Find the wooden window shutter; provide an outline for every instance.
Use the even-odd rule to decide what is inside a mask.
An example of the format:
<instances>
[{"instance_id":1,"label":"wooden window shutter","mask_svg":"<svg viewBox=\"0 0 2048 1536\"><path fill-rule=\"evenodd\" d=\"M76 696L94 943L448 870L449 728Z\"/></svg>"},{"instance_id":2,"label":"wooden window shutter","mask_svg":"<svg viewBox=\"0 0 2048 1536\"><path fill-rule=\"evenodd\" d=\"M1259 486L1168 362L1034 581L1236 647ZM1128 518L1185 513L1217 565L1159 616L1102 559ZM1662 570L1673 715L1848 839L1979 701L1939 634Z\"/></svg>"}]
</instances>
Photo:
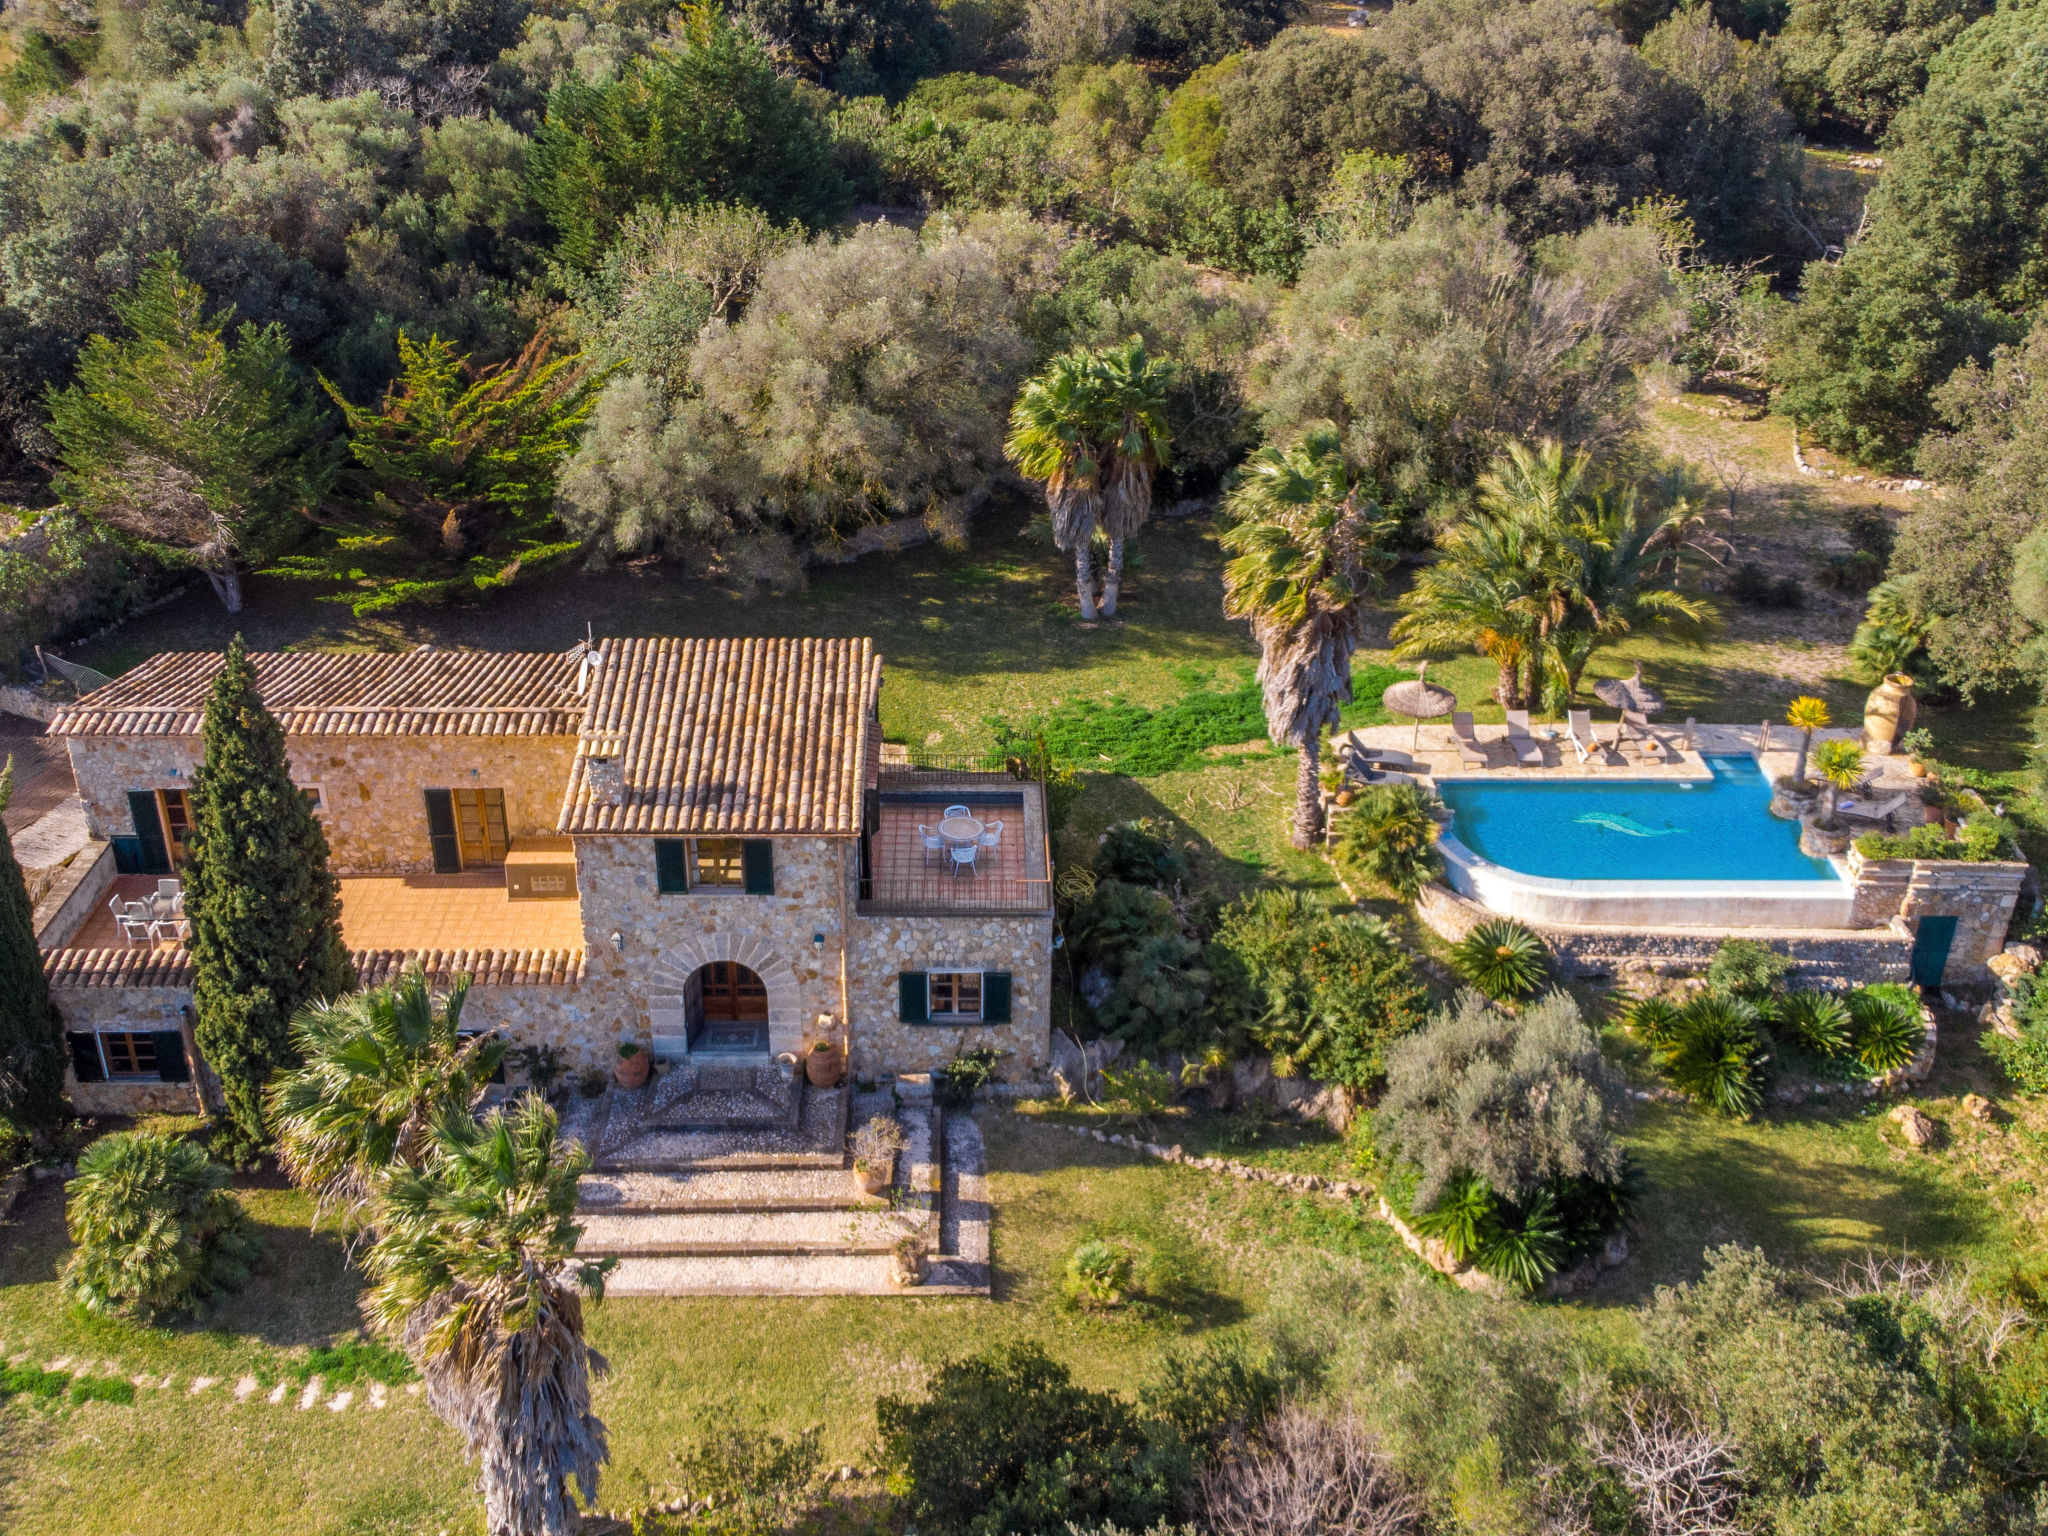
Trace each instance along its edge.
<instances>
[{"instance_id":1,"label":"wooden window shutter","mask_svg":"<svg viewBox=\"0 0 2048 1536\"><path fill-rule=\"evenodd\" d=\"M772 841L750 839L742 842L743 888L745 895L774 895L774 850Z\"/></svg>"},{"instance_id":2,"label":"wooden window shutter","mask_svg":"<svg viewBox=\"0 0 2048 1536\"><path fill-rule=\"evenodd\" d=\"M423 792L434 869L435 873L456 873L461 871L459 844L451 790L445 789L428 789Z\"/></svg>"},{"instance_id":3,"label":"wooden window shutter","mask_svg":"<svg viewBox=\"0 0 2048 1536\"><path fill-rule=\"evenodd\" d=\"M686 894L689 890L687 841L680 839L655 839L654 845L657 885L658 894Z\"/></svg>"},{"instance_id":4,"label":"wooden window shutter","mask_svg":"<svg viewBox=\"0 0 2048 1536\"><path fill-rule=\"evenodd\" d=\"M160 1080L167 1082L189 1082L191 1077L182 1030L176 1029L153 1031L154 1051Z\"/></svg>"},{"instance_id":5,"label":"wooden window shutter","mask_svg":"<svg viewBox=\"0 0 2048 1536\"><path fill-rule=\"evenodd\" d=\"M152 791L130 791L127 796L131 817L141 852L141 873L156 874L170 874L172 867L156 794Z\"/></svg>"},{"instance_id":6,"label":"wooden window shutter","mask_svg":"<svg viewBox=\"0 0 2048 1536\"><path fill-rule=\"evenodd\" d=\"M982 1020L988 1023L1010 1023L1012 1018L1011 997L1011 972L983 972L982 977Z\"/></svg>"},{"instance_id":7,"label":"wooden window shutter","mask_svg":"<svg viewBox=\"0 0 2048 1536\"><path fill-rule=\"evenodd\" d=\"M920 971L899 972L899 1013L901 1021L907 1023L923 1023L928 1021L927 974Z\"/></svg>"},{"instance_id":8,"label":"wooden window shutter","mask_svg":"<svg viewBox=\"0 0 2048 1536\"><path fill-rule=\"evenodd\" d=\"M75 1075L80 1084L105 1081L105 1073L96 1035L90 1032L68 1032L67 1036Z\"/></svg>"}]
</instances>

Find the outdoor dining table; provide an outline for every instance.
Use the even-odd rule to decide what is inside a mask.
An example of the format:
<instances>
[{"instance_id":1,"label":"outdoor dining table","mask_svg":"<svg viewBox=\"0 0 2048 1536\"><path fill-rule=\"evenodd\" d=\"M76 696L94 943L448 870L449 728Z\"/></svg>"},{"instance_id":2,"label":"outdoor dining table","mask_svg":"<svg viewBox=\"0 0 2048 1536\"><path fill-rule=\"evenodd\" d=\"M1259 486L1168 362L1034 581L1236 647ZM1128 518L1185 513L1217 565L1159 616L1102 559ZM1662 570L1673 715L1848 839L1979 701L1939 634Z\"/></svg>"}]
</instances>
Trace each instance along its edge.
<instances>
[{"instance_id":1,"label":"outdoor dining table","mask_svg":"<svg viewBox=\"0 0 2048 1536\"><path fill-rule=\"evenodd\" d=\"M982 821L972 817L953 816L942 820L937 827L942 838L953 844L965 844L975 842L985 829Z\"/></svg>"}]
</instances>

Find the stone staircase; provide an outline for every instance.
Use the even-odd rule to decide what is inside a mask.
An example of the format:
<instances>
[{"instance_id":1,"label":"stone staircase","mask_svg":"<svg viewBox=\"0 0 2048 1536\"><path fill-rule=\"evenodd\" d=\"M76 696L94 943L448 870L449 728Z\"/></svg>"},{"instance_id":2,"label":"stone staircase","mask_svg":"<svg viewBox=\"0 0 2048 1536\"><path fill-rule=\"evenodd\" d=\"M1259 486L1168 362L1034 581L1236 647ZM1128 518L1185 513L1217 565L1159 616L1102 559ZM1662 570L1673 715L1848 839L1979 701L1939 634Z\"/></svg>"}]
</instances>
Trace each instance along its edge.
<instances>
[{"instance_id":1,"label":"stone staircase","mask_svg":"<svg viewBox=\"0 0 2048 1536\"><path fill-rule=\"evenodd\" d=\"M980 1130L967 1115L947 1115L924 1095L812 1089L780 1080L773 1068L677 1068L644 1090L615 1090L566 1117L565 1126L594 1151L595 1167L580 1187L581 1254L615 1258L606 1294L624 1296L757 1295L988 1295L988 1208ZM893 1115L906 1135L893 1186L881 1198L864 1195L845 1151L847 1127L877 1114ZM894 1249L905 1236L923 1236L932 1255L923 1285L896 1283Z\"/></svg>"}]
</instances>

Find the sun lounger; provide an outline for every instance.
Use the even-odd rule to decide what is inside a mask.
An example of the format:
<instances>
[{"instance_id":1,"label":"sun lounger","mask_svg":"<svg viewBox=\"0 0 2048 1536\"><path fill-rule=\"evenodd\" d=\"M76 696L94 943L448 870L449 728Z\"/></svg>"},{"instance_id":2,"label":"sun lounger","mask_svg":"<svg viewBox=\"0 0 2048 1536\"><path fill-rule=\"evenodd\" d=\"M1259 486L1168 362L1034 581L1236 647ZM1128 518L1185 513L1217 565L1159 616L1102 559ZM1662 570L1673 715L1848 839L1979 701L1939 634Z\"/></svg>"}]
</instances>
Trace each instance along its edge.
<instances>
[{"instance_id":1,"label":"sun lounger","mask_svg":"<svg viewBox=\"0 0 2048 1536\"><path fill-rule=\"evenodd\" d=\"M1672 754L1671 746L1652 729L1646 715L1636 710L1623 709L1617 731L1615 747L1625 753L1626 743L1633 741L1641 742L1641 755L1646 762L1668 760Z\"/></svg>"},{"instance_id":2,"label":"sun lounger","mask_svg":"<svg viewBox=\"0 0 2048 1536\"><path fill-rule=\"evenodd\" d=\"M1603 746L1596 737L1589 710L1573 710L1568 712L1567 738L1576 750L1579 763L1583 764L1593 759Z\"/></svg>"},{"instance_id":3,"label":"sun lounger","mask_svg":"<svg viewBox=\"0 0 2048 1536\"><path fill-rule=\"evenodd\" d=\"M1477 741L1472 713L1460 711L1452 714L1452 728L1461 764L1484 768L1488 767L1488 759Z\"/></svg>"},{"instance_id":4,"label":"sun lounger","mask_svg":"<svg viewBox=\"0 0 2048 1536\"><path fill-rule=\"evenodd\" d=\"M1864 800L1852 798L1837 800L1836 811L1838 816L1883 825L1888 831L1897 812L1916 797L1915 792L1907 791L1880 801Z\"/></svg>"},{"instance_id":5,"label":"sun lounger","mask_svg":"<svg viewBox=\"0 0 2048 1536\"><path fill-rule=\"evenodd\" d=\"M1541 767L1544 761L1541 748L1531 732L1528 710L1507 710L1505 714L1506 722L1506 742L1515 756L1518 767Z\"/></svg>"}]
</instances>

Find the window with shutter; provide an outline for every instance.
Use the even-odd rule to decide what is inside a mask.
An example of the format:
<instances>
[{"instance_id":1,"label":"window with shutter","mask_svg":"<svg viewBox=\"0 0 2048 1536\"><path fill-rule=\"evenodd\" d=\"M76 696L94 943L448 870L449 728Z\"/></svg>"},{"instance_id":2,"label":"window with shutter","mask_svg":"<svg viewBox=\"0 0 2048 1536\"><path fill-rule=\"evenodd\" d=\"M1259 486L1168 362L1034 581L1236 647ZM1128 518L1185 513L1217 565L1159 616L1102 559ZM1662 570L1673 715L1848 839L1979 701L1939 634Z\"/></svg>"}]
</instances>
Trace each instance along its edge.
<instances>
[{"instance_id":1,"label":"window with shutter","mask_svg":"<svg viewBox=\"0 0 2048 1536\"><path fill-rule=\"evenodd\" d=\"M906 1023L923 1023L928 1021L927 996L927 978L925 972L900 972L899 977L899 1018Z\"/></svg>"},{"instance_id":2,"label":"window with shutter","mask_svg":"<svg viewBox=\"0 0 2048 1536\"><path fill-rule=\"evenodd\" d=\"M84 1084L105 1081L106 1074L100 1054L97 1036L90 1032L68 1032L67 1037L77 1082Z\"/></svg>"},{"instance_id":3,"label":"window with shutter","mask_svg":"<svg viewBox=\"0 0 2048 1536\"><path fill-rule=\"evenodd\" d=\"M984 1022L994 1024L1011 1022L1011 972L984 972L982 976L982 1018Z\"/></svg>"},{"instance_id":4,"label":"window with shutter","mask_svg":"<svg viewBox=\"0 0 2048 1536\"><path fill-rule=\"evenodd\" d=\"M191 1077L182 1030L172 1029L154 1032L154 1055L159 1078L165 1082L189 1082Z\"/></svg>"},{"instance_id":5,"label":"window with shutter","mask_svg":"<svg viewBox=\"0 0 2048 1536\"><path fill-rule=\"evenodd\" d=\"M745 895L774 895L774 858L772 842L767 840L745 840L742 845Z\"/></svg>"},{"instance_id":6,"label":"window with shutter","mask_svg":"<svg viewBox=\"0 0 2048 1536\"><path fill-rule=\"evenodd\" d=\"M658 894L686 894L690 888L688 873L688 843L681 839L655 839L654 849Z\"/></svg>"},{"instance_id":7,"label":"window with shutter","mask_svg":"<svg viewBox=\"0 0 2048 1536\"><path fill-rule=\"evenodd\" d=\"M436 873L459 873L462 865L452 792L447 789L428 789L423 792L434 869Z\"/></svg>"}]
</instances>

